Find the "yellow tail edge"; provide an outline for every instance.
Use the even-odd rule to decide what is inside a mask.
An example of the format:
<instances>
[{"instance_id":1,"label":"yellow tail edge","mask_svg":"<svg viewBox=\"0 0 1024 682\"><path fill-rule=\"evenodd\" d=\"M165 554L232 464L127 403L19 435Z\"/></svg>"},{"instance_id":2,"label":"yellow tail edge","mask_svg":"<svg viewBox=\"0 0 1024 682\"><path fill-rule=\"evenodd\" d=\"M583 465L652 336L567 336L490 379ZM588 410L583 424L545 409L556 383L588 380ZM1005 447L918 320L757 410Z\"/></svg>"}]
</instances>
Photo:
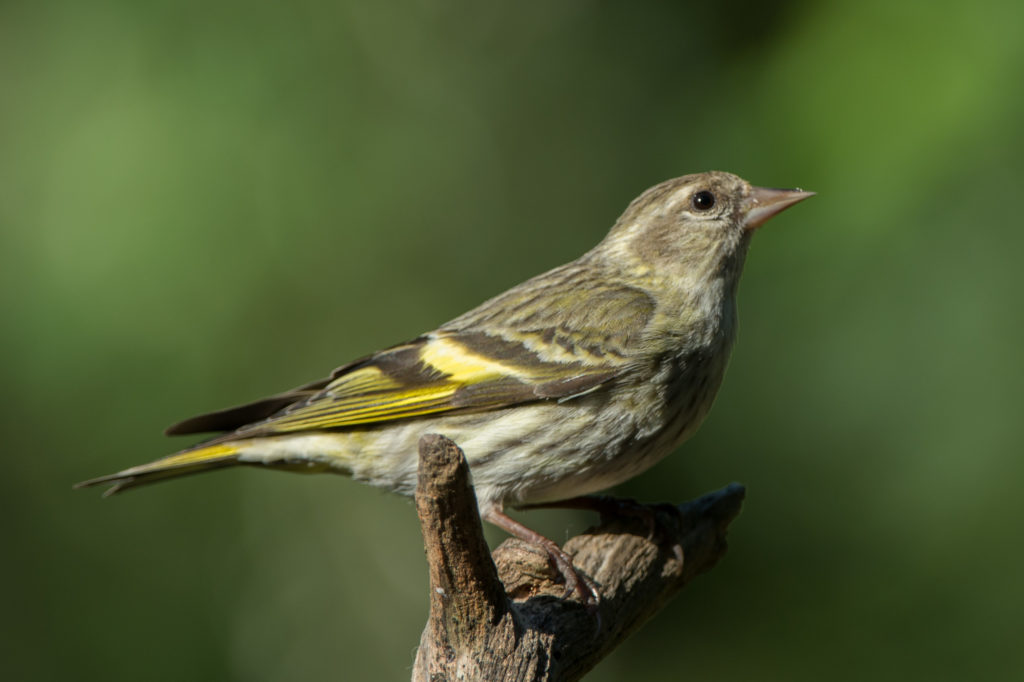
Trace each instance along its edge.
<instances>
[{"instance_id":1,"label":"yellow tail edge","mask_svg":"<svg viewBox=\"0 0 1024 682\"><path fill-rule=\"evenodd\" d=\"M238 445L219 443L187 450L149 463L126 469L116 473L99 477L74 484L72 488L77 489L111 483L111 487L104 491L103 496L107 497L127 489L167 479L191 474L231 465L237 463L237 456L241 449Z\"/></svg>"}]
</instances>

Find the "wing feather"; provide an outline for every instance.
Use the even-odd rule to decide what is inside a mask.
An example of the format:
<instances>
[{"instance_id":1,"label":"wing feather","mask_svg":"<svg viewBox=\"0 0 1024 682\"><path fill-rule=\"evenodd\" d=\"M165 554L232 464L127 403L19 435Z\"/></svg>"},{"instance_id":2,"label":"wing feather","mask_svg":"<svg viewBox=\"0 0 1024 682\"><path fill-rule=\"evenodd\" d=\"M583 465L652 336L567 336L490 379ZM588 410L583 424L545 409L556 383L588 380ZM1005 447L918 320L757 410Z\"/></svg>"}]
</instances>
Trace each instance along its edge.
<instances>
[{"instance_id":1,"label":"wing feather","mask_svg":"<svg viewBox=\"0 0 1024 682\"><path fill-rule=\"evenodd\" d=\"M237 436L251 436L321 429L343 429L455 411L480 411L540 400L562 398L584 390L591 390L614 377L616 368L563 362L544 362L522 344L498 340L489 344L492 350L501 347L501 354L485 354L481 352L479 335L474 334L463 339L458 333L439 333L426 336L411 344L377 354L360 366L339 374L318 394L291 406L261 422L240 428Z\"/></svg>"},{"instance_id":2,"label":"wing feather","mask_svg":"<svg viewBox=\"0 0 1024 682\"><path fill-rule=\"evenodd\" d=\"M581 283L562 267L508 291L428 335L355 361L334 371L330 377L254 403L189 419L168 429L172 434L217 430L232 430L217 441L311 430L356 428L442 413L490 410L541 400L564 401L598 389L617 378L626 369L655 307L647 292L598 279Z\"/></svg>"}]
</instances>

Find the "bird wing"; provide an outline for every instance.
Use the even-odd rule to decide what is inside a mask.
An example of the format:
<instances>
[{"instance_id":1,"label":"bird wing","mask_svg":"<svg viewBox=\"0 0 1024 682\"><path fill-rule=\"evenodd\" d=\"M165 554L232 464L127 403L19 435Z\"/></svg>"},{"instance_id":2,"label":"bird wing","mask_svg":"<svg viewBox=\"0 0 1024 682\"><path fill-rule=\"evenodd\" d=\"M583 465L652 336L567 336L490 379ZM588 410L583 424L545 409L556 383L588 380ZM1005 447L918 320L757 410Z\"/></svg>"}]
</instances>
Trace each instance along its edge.
<instances>
[{"instance_id":1,"label":"bird wing","mask_svg":"<svg viewBox=\"0 0 1024 682\"><path fill-rule=\"evenodd\" d=\"M490 410L538 400L565 400L594 390L618 376L630 362L623 343L623 324L641 330L654 307L645 293L633 289L608 287L598 296L570 298L547 300L531 321L515 315L505 299L522 285L476 309L483 317L478 321L467 315L411 342L379 352L339 368L330 377L254 403L189 419L168 429L171 434L234 430L222 438L246 438L309 430L344 429L442 413ZM505 310L505 316L486 314L489 305ZM587 311L583 318L571 313L576 309ZM560 314L551 307L561 305Z\"/></svg>"}]
</instances>

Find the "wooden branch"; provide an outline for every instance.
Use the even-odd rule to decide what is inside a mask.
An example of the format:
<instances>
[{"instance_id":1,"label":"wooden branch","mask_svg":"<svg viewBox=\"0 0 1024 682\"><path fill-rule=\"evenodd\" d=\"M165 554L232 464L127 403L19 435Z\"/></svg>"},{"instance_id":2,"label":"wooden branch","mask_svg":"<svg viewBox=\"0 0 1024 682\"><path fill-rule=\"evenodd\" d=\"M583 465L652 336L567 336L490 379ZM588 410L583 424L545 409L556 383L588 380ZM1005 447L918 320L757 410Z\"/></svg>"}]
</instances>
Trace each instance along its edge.
<instances>
[{"instance_id":1,"label":"wooden branch","mask_svg":"<svg viewBox=\"0 0 1024 682\"><path fill-rule=\"evenodd\" d=\"M431 593L429 620L423 632L412 675L413 682L438 682L449 680L501 682L578 680L665 604L668 599L697 575L710 569L725 554L727 525L739 514L745 489L737 483L679 506L659 505L648 507L657 517L658 539L648 539L649 529L640 519L613 518L569 540L563 548L573 557L574 565L596 583L602 601L591 611L574 598L563 598L564 586L543 551L515 538L504 541L491 556L485 542L465 459L457 445L441 435L428 435L421 438L416 502L428 560Z\"/></svg>"}]
</instances>

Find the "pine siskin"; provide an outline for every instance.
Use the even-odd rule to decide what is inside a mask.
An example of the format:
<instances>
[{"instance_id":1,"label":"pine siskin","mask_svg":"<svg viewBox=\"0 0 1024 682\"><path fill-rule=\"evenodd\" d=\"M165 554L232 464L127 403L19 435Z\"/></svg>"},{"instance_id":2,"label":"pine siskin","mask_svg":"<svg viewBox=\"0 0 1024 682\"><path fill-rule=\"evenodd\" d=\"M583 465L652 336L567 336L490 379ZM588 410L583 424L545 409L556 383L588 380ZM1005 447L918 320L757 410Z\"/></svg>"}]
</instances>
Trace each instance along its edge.
<instances>
[{"instance_id":1,"label":"pine siskin","mask_svg":"<svg viewBox=\"0 0 1024 682\"><path fill-rule=\"evenodd\" d=\"M81 483L77 487L113 483L106 495L167 478L239 464L294 471L338 473L409 496L416 488L417 444L422 434L440 433L457 442L469 463L482 518L519 537L542 546L585 602L595 597L556 544L506 516L504 508L573 498L611 487L646 470L691 435L708 413L722 379L736 331L735 292L754 229L779 212L813 194L805 191L756 188L731 173L709 172L668 180L635 198L602 242L577 260L526 281L427 334L340 367L327 378L256 402L188 419L167 429L169 435L209 432L227 432L169 457Z\"/></svg>"}]
</instances>

